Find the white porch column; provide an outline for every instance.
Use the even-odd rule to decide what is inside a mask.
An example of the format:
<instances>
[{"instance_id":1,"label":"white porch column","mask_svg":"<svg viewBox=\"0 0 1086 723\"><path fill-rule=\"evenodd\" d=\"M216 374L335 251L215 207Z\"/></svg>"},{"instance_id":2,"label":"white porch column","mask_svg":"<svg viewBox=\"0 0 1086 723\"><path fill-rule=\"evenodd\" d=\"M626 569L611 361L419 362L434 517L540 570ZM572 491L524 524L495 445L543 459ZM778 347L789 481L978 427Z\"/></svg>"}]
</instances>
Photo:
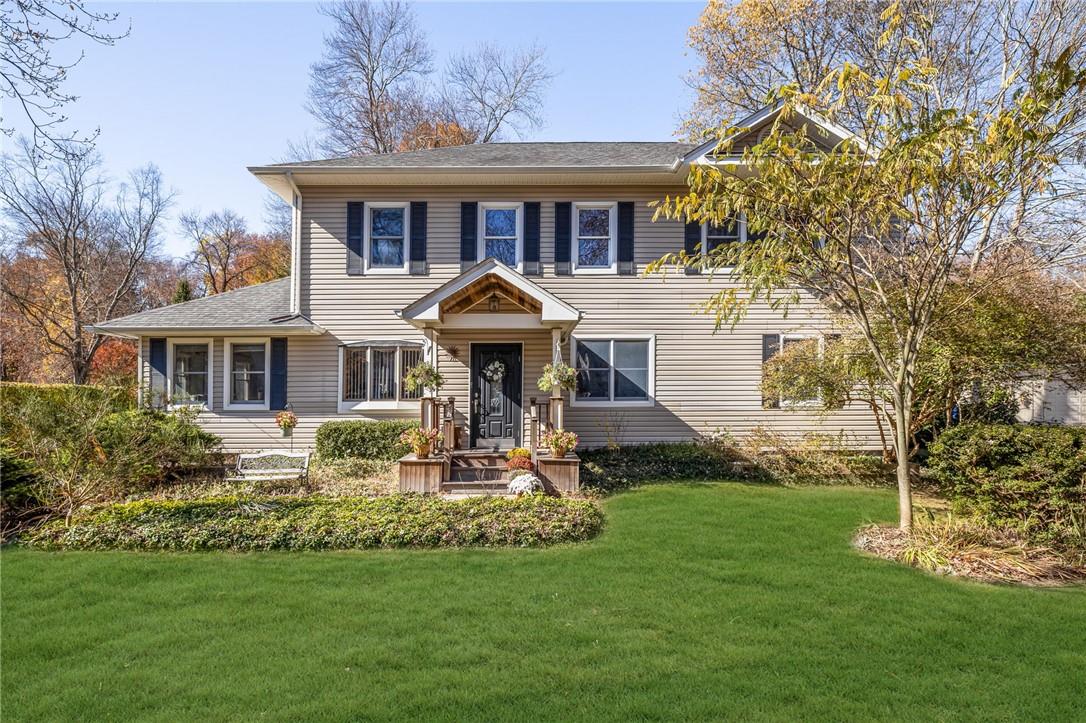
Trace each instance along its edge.
<instances>
[{"instance_id":1,"label":"white porch column","mask_svg":"<svg viewBox=\"0 0 1086 723\"><path fill-rule=\"evenodd\" d=\"M557 386L553 386L551 394L549 414L551 424L557 429L564 429L564 407L561 389ZM557 328L552 328L552 364L556 365L562 362L561 345L561 329Z\"/></svg>"}]
</instances>

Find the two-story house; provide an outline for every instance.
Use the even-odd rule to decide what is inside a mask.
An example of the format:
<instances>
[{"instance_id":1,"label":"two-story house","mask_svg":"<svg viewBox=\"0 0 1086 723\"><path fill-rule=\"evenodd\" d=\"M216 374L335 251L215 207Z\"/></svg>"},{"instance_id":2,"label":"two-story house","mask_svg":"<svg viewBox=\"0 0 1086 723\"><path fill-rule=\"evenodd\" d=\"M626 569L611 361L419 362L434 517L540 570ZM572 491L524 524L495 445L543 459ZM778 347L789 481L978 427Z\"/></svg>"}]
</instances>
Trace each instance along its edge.
<instances>
[{"instance_id":1,"label":"two-story house","mask_svg":"<svg viewBox=\"0 0 1086 723\"><path fill-rule=\"evenodd\" d=\"M97 324L97 332L139 339L140 384L155 403L199 405L201 423L233 451L282 446L274 416L289 405L299 418L294 445L311 446L317 427L330 419L418 417L420 402L402 383L406 369L426 358L448 379L440 395L454 398L461 448L499 448L525 443L529 399L549 396L536 388L543 366L554 359L564 360L578 371L578 388L567 394L564 425L578 434L584 447L687 439L721 430L740 436L759 426L790 434L814 431L844 435L855 448L878 447L871 411L857 406L826 413L807 403L764 404L760 385L763 360L790 342L822 334L830 324L826 311L809 295L786 316L759 305L737 326L714 332L714 320L694 311L714 290L737 282L726 273L642 276L647 264L668 252L749 241L742 220L723 228L654 220L651 202L682 192L691 164L716 162L713 143L698 146L674 142L524 143L473 145L362 157L252 167L251 173L293 207L291 276L275 281ZM751 117L737 146L754 139L775 114L771 108ZM833 144L842 129L822 126L815 141Z\"/></svg>"}]
</instances>

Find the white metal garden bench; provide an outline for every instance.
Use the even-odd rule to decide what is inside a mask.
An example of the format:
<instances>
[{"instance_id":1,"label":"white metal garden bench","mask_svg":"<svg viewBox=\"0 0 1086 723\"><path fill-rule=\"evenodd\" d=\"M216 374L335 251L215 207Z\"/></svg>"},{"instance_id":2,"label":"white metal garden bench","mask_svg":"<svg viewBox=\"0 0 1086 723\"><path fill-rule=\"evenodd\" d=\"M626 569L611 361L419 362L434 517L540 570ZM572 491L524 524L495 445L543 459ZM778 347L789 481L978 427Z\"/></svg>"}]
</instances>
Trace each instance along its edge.
<instances>
[{"instance_id":1,"label":"white metal garden bench","mask_svg":"<svg viewBox=\"0 0 1086 723\"><path fill-rule=\"evenodd\" d=\"M308 480L308 469L310 458L310 452L294 452L286 450L269 450L256 453L239 454L235 472L231 479L251 482L297 480L304 482ZM282 462L276 463L274 467L268 466L263 461L272 458L283 458Z\"/></svg>"}]
</instances>

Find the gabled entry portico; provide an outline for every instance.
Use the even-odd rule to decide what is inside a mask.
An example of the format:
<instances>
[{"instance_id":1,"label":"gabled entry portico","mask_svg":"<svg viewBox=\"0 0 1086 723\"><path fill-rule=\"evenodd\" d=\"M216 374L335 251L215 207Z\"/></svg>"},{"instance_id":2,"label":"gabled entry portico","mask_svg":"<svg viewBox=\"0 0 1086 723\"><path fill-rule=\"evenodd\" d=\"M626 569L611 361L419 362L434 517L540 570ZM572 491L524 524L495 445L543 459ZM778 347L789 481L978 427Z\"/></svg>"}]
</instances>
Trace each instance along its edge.
<instances>
[{"instance_id":1,"label":"gabled entry portico","mask_svg":"<svg viewBox=\"0 0 1086 723\"><path fill-rule=\"evenodd\" d=\"M582 313L531 280L495 259L486 259L396 313L402 319L421 330L427 339L427 359L447 381L439 397L431 391L422 404L421 424L441 429L445 441L437 451L444 461L441 490L446 491L462 484L492 484L495 490L504 489L504 459L500 455L515 446L526 446L536 453L541 432L552 426L561 426L563 399L540 392L536 383L546 364L563 360L562 348ZM410 460L401 469L412 469L417 462Z\"/></svg>"},{"instance_id":2,"label":"gabled entry portico","mask_svg":"<svg viewBox=\"0 0 1086 723\"><path fill-rule=\"evenodd\" d=\"M443 392L442 405L453 405L459 429L446 443L453 447L462 446L485 449L504 448L529 443L532 398L541 399L547 419L552 405L535 387L544 364L562 359L562 345L581 318L581 312L505 264L491 258L479 263L396 313L399 317L422 331L428 340L428 360L451 382ZM451 402L444 395L453 390Z\"/></svg>"}]
</instances>

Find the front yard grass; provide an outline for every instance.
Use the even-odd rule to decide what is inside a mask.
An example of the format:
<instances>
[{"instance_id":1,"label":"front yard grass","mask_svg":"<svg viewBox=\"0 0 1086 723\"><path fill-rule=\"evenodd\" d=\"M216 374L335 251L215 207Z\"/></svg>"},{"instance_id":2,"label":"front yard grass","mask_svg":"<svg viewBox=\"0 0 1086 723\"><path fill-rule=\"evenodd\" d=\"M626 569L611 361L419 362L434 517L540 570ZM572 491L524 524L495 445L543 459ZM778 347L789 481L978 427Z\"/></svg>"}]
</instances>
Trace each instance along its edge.
<instances>
[{"instance_id":1,"label":"front yard grass","mask_svg":"<svg viewBox=\"0 0 1086 723\"><path fill-rule=\"evenodd\" d=\"M1082 720L1086 681L1086 590L995 587L934 576L854 552L849 542L860 524L895 520L893 491L837 488L800 489L727 483L649 487L605 500L606 531L593 542L545 549L222 554L52 553L7 548L2 554L2 707L5 720L210 719L628 720L633 719L1003 719Z\"/></svg>"}]
</instances>

